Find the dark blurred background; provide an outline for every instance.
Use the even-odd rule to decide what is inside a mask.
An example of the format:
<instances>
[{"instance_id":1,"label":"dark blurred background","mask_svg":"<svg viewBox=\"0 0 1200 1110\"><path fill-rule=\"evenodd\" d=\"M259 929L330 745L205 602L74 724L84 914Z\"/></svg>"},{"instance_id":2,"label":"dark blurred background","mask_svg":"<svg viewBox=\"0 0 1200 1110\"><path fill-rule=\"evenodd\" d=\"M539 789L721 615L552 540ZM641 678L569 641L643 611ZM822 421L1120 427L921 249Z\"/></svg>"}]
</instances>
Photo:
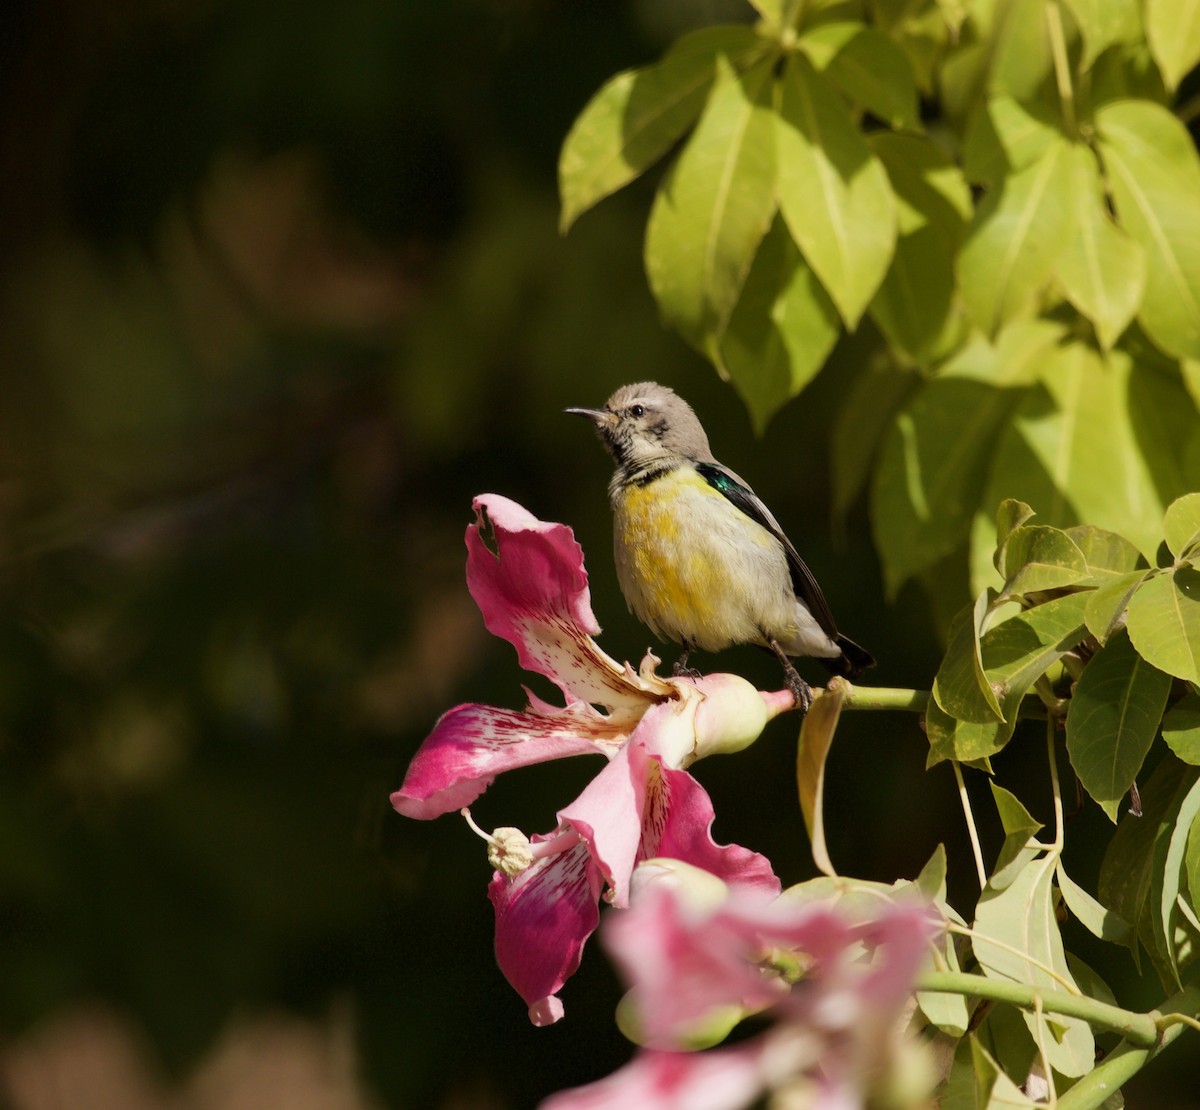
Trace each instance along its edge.
<instances>
[{"instance_id":1,"label":"dark blurred background","mask_svg":"<svg viewBox=\"0 0 1200 1110\"><path fill-rule=\"evenodd\" d=\"M690 26L749 13L734 1L356 0L343 4L249 0L10 0L0 20L0 1103L13 1109L530 1107L552 1090L603 1076L630 1055L611 1020L619 990L597 944L565 991L566 1021L537 1031L493 964L484 847L455 816L423 825L395 815L387 797L439 713L462 699L520 706L522 676L511 647L487 636L465 586L463 537L473 494L495 490L575 529L586 550L605 649L635 661L652 641L627 615L612 573L604 453L564 405L598 405L618 383L653 377L678 387L706 420L716 450L770 501L821 579L843 627L880 657L879 684L927 686L939 659L934 619L917 589L885 603L861 506L835 549L829 511L829 428L874 339L844 339L822 376L756 440L735 393L659 322L641 271L640 246L654 175L557 235L557 147L589 95L617 70L649 60ZM948 770L924 774L925 741L912 716L845 719L829 768L830 851L844 873L885 880L915 875L940 839L948 842L952 889L970 890L972 870ZM717 835L768 852L786 883L813 874L792 780L796 722L781 720L749 752L695 768L717 804ZM506 775L474 808L479 823L545 830L596 769L584 760ZM748 649L701 661L777 687L775 661ZM1039 736L1006 751L1000 770L1044 780Z\"/></svg>"}]
</instances>

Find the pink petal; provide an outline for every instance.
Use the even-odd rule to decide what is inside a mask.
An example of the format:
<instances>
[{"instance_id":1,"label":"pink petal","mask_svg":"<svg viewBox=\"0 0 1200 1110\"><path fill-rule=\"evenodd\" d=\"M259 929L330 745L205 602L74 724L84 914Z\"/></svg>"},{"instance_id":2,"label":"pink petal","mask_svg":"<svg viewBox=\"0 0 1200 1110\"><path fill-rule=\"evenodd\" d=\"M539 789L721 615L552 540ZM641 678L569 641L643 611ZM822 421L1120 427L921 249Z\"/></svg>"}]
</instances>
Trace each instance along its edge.
<instances>
[{"instance_id":1,"label":"pink petal","mask_svg":"<svg viewBox=\"0 0 1200 1110\"><path fill-rule=\"evenodd\" d=\"M444 714L414 756L399 790L391 794L391 803L398 812L417 819L430 819L470 804L485 791L499 772L562 757L599 752L609 754L604 742L611 744L618 741L608 720L589 706L577 703L550 716L471 704L458 706Z\"/></svg>"},{"instance_id":2,"label":"pink petal","mask_svg":"<svg viewBox=\"0 0 1200 1110\"><path fill-rule=\"evenodd\" d=\"M608 914L602 936L625 981L632 984L631 999L637 1016L638 1042L654 1048L677 1048L693 1043L730 1009L760 1010L788 995L788 986L781 978L765 975L758 965L763 954L756 940L719 911L703 911L689 905L677 889L666 884L652 884L640 890L629 911Z\"/></svg>"},{"instance_id":3,"label":"pink petal","mask_svg":"<svg viewBox=\"0 0 1200 1110\"><path fill-rule=\"evenodd\" d=\"M519 505L497 494L477 496L473 503L477 519L465 532L468 550L467 583L491 632L512 642L523 667L546 676L581 701L641 711L653 698L615 661L605 654L591 638L600 631L592 610L582 551L568 526L540 521ZM491 549L481 533L489 527L496 551Z\"/></svg>"},{"instance_id":4,"label":"pink petal","mask_svg":"<svg viewBox=\"0 0 1200 1110\"><path fill-rule=\"evenodd\" d=\"M564 1016L565 1010L563 1003L557 996L551 995L540 1000L529 1007L528 1013L531 1024L538 1028L554 1024Z\"/></svg>"},{"instance_id":5,"label":"pink petal","mask_svg":"<svg viewBox=\"0 0 1200 1110\"><path fill-rule=\"evenodd\" d=\"M559 821L570 824L584 839L592 858L610 889L609 899L620 907L627 901L629 879L640 848L642 833L642 810L646 787L646 761L643 745L635 738L624 746L588 785L574 802L558 812Z\"/></svg>"},{"instance_id":6,"label":"pink petal","mask_svg":"<svg viewBox=\"0 0 1200 1110\"><path fill-rule=\"evenodd\" d=\"M487 890L496 916L495 950L497 961L507 980L529 1005L530 1018L535 1024L559 1020L563 1009L555 994L579 965L583 946L596 927L599 916L598 901L602 881L598 870L592 862L585 842L580 841L566 851L536 860L528 869L511 879L497 872Z\"/></svg>"},{"instance_id":7,"label":"pink petal","mask_svg":"<svg viewBox=\"0 0 1200 1110\"><path fill-rule=\"evenodd\" d=\"M876 956L862 989L864 997L869 1005L877 1007L893 1007L901 1005L909 996L915 976L929 958L930 944L944 928L932 907L915 904L895 906L871 924L866 939L877 947Z\"/></svg>"},{"instance_id":8,"label":"pink petal","mask_svg":"<svg viewBox=\"0 0 1200 1110\"><path fill-rule=\"evenodd\" d=\"M718 845L710 834L715 815L711 800L702 786L687 771L669 769L656 760L659 772L650 778L643 817L642 849L639 858L645 859L661 856L683 860L711 873L733 886L753 889L772 896L778 895L781 885L766 857L736 844Z\"/></svg>"},{"instance_id":9,"label":"pink petal","mask_svg":"<svg viewBox=\"0 0 1200 1110\"><path fill-rule=\"evenodd\" d=\"M632 1062L608 1077L590 1085L558 1093L541 1104L540 1110L706 1110L738 1110L753 1103L763 1089L760 1061L765 1047L761 1040L744 1043L734 1048L695 1053L640 1051Z\"/></svg>"},{"instance_id":10,"label":"pink petal","mask_svg":"<svg viewBox=\"0 0 1200 1110\"><path fill-rule=\"evenodd\" d=\"M724 903L699 898L668 877L640 885L630 911L608 917L603 940L635 996L642 1042L655 1047L677 1047L694 1041L709 1026L708 1015L734 1008L750 1011L764 1009L789 997L789 986L782 978L762 971L763 954L776 947L841 954L857 943L857 935L839 915L822 906L782 906L753 888L728 888Z\"/></svg>"}]
</instances>

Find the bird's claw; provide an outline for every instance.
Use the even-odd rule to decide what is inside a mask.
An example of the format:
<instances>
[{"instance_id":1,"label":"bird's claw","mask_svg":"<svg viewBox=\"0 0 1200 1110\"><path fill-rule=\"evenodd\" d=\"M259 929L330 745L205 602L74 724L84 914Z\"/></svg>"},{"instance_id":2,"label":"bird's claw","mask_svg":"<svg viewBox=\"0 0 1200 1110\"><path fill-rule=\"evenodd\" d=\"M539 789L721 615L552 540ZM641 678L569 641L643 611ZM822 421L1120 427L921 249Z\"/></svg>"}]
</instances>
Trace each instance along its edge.
<instances>
[{"instance_id":1,"label":"bird's claw","mask_svg":"<svg viewBox=\"0 0 1200 1110\"><path fill-rule=\"evenodd\" d=\"M702 676L700 671L695 668L689 667L681 662L676 662L673 666L672 672L674 677L679 678L699 679Z\"/></svg>"},{"instance_id":2,"label":"bird's claw","mask_svg":"<svg viewBox=\"0 0 1200 1110\"><path fill-rule=\"evenodd\" d=\"M812 703L813 695L811 687L794 670L786 676L786 684L794 699L795 707L802 716L806 715Z\"/></svg>"}]
</instances>

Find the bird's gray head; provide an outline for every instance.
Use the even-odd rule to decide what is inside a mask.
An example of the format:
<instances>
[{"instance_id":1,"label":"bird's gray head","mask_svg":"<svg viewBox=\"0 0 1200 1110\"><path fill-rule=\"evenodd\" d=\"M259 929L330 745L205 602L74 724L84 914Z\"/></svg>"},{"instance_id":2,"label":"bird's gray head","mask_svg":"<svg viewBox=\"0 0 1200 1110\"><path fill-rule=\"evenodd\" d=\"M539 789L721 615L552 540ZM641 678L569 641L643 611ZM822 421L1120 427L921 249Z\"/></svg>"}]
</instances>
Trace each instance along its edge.
<instances>
[{"instance_id":1,"label":"bird's gray head","mask_svg":"<svg viewBox=\"0 0 1200 1110\"><path fill-rule=\"evenodd\" d=\"M592 420L603 443L616 461L618 468L636 470L656 462L681 459L713 461L706 434L691 407L671 389L653 382L643 382L624 386L613 393L602 409L570 408L567 412L587 417Z\"/></svg>"}]
</instances>

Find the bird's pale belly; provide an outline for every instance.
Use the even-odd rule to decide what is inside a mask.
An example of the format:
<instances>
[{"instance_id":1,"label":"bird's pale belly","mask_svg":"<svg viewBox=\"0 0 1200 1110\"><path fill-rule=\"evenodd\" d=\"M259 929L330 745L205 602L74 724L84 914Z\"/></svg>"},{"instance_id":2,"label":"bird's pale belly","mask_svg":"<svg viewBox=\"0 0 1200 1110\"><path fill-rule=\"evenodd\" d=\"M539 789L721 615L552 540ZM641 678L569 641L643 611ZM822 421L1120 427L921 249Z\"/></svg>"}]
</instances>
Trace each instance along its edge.
<instances>
[{"instance_id":1,"label":"bird's pale belly","mask_svg":"<svg viewBox=\"0 0 1200 1110\"><path fill-rule=\"evenodd\" d=\"M789 590L785 556L776 539L729 504L724 497L701 480L666 475L645 489L634 487L624 490L615 505L615 554L619 583L632 611L661 636L713 652L734 643L762 642L764 628L772 635L786 634L787 626L794 624L794 603Z\"/></svg>"}]
</instances>

